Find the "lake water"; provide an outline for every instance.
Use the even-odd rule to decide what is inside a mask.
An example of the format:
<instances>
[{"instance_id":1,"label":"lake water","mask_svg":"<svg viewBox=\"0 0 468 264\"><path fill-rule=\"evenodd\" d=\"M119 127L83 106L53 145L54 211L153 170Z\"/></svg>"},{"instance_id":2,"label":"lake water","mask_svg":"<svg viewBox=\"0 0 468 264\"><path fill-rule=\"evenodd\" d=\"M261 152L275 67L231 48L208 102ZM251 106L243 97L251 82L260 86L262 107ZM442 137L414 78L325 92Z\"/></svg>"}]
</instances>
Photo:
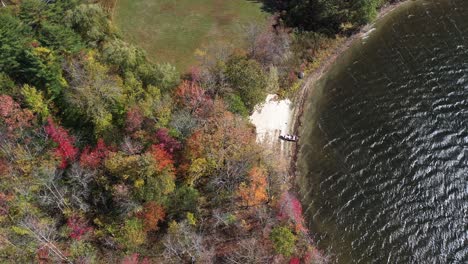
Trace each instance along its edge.
<instances>
[{"instance_id":1,"label":"lake water","mask_svg":"<svg viewBox=\"0 0 468 264\"><path fill-rule=\"evenodd\" d=\"M308 108L304 116L298 167L301 175L299 184L310 229L320 249L330 254L334 263L468 263L468 0L421 0L407 3L378 22L375 30L345 53L322 79L310 96Z\"/></svg>"}]
</instances>

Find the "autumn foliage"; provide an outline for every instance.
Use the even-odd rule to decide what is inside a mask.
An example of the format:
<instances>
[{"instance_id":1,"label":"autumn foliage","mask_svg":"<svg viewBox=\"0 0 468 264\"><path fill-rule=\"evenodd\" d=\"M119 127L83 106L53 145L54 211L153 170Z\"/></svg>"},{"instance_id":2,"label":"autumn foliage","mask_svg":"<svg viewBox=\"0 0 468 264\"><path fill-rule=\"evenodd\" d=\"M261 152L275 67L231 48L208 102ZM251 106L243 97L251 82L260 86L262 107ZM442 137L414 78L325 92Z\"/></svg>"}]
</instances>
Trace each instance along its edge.
<instances>
[{"instance_id":1,"label":"autumn foliage","mask_svg":"<svg viewBox=\"0 0 468 264\"><path fill-rule=\"evenodd\" d=\"M174 152L181 150L182 146L182 144L178 141L169 135L169 130L166 128L162 128L158 129L155 135L155 137L158 143L158 145L170 154L174 154Z\"/></svg>"},{"instance_id":2,"label":"autumn foliage","mask_svg":"<svg viewBox=\"0 0 468 264\"><path fill-rule=\"evenodd\" d=\"M85 219L79 216L75 215L68 219L67 224L68 228L71 230L70 237L76 240L80 240L86 233L92 230L92 228L87 225Z\"/></svg>"},{"instance_id":3,"label":"autumn foliage","mask_svg":"<svg viewBox=\"0 0 468 264\"><path fill-rule=\"evenodd\" d=\"M65 129L55 124L52 119L49 118L48 123L45 127L45 130L48 136L58 145L55 151L56 155L60 157L61 161L60 168L65 169L67 166L69 161L71 161L75 159L78 153L78 149L74 147L74 143L75 139L71 136L68 133Z\"/></svg>"},{"instance_id":4,"label":"autumn foliage","mask_svg":"<svg viewBox=\"0 0 468 264\"><path fill-rule=\"evenodd\" d=\"M139 108L132 108L127 112L126 121L126 131L130 133L132 133L140 129L144 120L144 118Z\"/></svg>"},{"instance_id":5,"label":"autumn foliage","mask_svg":"<svg viewBox=\"0 0 468 264\"><path fill-rule=\"evenodd\" d=\"M183 81L179 86L175 92L175 96L178 103L182 106L187 108L191 112L200 116L203 116L207 114L213 102L210 97L206 94L204 89L199 86L196 82L192 81Z\"/></svg>"},{"instance_id":6,"label":"autumn foliage","mask_svg":"<svg viewBox=\"0 0 468 264\"><path fill-rule=\"evenodd\" d=\"M131 255L126 257L122 260L121 264L150 264L149 260L147 258L143 258L140 262L140 258L138 253L135 253Z\"/></svg>"},{"instance_id":7,"label":"autumn foliage","mask_svg":"<svg viewBox=\"0 0 468 264\"><path fill-rule=\"evenodd\" d=\"M81 154L80 158L80 162L81 166L94 169L98 167L104 159L108 156L109 152L109 148L107 147L102 139L99 139L95 148L91 149L88 145Z\"/></svg>"},{"instance_id":8,"label":"autumn foliage","mask_svg":"<svg viewBox=\"0 0 468 264\"><path fill-rule=\"evenodd\" d=\"M292 258L291 258L289 262L289 264L300 264L300 259L296 257Z\"/></svg>"},{"instance_id":9,"label":"autumn foliage","mask_svg":"<svg viewBox=\"0 0 468 264\"><path fill-rule=\"evenodd\" d=\"M49 249L47 246L43 246L39 248L36 253L37 260L39 264L46 264L50 263L50 258Z\"/></svg>"},{"instance_id":10,"label":"autumn foliage","mask_svg":"<svg viewBox=\"0 0 468 264\"><path fill-rule=\"evenodd\" d=\"M281 60L291 57L284 55L287 42L267 25L260 32L253 32L255 49L246 50L221 47L220 51L200 52L207 55L180 81L178 71L168 63L154 63L146 59L144 51L122 40L109 19L111 15L101 8L112 9L115 0L80 1L74 0L47 1L6 0L7 10L0 15L0 258L20 263L112 263L135 264L164 263L286 263L298 264L297 258L312 250L298 230L303 230L302 209L298 200L288 193L279 196L288 186L279 182L282 178L263 147L257 143L254 125L248 119L249 111L269 93L276 93L291 68Z\"/></svg>"},{"instance_id":11,"label":"autumn foliage","mask_svg":"<svg viewBox=\"0 0 468 264\"><path fill-rule=\"evenodd\" d=\"M20 105L16 102L10 96L6 95L0 95L0 116L1 120L5 123L9 132L13 131L20 128L26 128L31 126L31 121L34 117L31 111L26 109L26 110L21 109Z\"/></svg>"},{"instance_id":12,"label":"autumn foliage","mask_svg":"<svg viewBox=\"0 0 468 264\"><path fill-rule=\"evenodd\" d=\"M186 151L186 157L188 158L195 159L201 156L202 155L203 147L202 138L204 135L201 130L197 130L188 138L185 145Z\"/></svg>"},{"instance_id":13,"label":"autumn foliage","mask_svg":"<svg viewBox=\"0 0 468 264\"><path fill-rule=\"evenodd\" d=\"M9 170L9 167L6 160L0 158L0 176L7 174Z\"/></svg>"},{"instance_id":14,"label":"autumn foliage","mask_svg":"<svg viewBox=\"0 0 468 264\"><path fill-rule=\"evenodd\" d=\"M304 224L304 220L302 210L302 206L299 200L295 196L288 192L284 192L279 202L279 209L278 218L279 220L290 221L294 224L297 232L308 232Z\"/></svg>"},{"instance_id":15,"label":"autumn foliage","mask_svg":"<svg viewBox=\"0 0 468 264\"><path fill-rule=\"evenodd\" d=\"M156 166L159 171L162 171L166 169L171 170L173 170L173 163L172 155L167 152L161 145L153 145L151 148L151 153L156 162Z\"/></svg>"},{"instance_id":16,"label":"autumn foliage","mask_svg":"<svg viewBox=\"0 0 468 264\"><path fill-rule=\"evenodd\" d=\"M189 73L190 77L191 80L195 82L198 82L201 78L201 70L200 68L196 66L192 66L190 69Z\"/></svg>"},{"instance_id":17,"label":"autumn foliage","mask_svg":"<svg viewBox=\"0 0 468 264\"><path fill-rule=\"evenodd\" d=\"M159 204L155 202L151 201L145 204L143 210L138 214L139 218L143 220L145 231L156 231L159 229L158 224L159 223L163 221L166 215L164 208Z\"/></svg>"},{"instance_id":18,"label":"autumn foliage","mask_svg":"<svg viewBox=\"0 0 468 264\"><path fill-rule=\"evenodd\" d=\"M4 216L8 215L9 209L9 202L14 198L10 195L8 195L2 192L0 192L0 216Z\"/></svg>"},{"instance_id":19,"label":"autumn foliage","mask_svg":"<svg viewBox=\"0 0 468 264\"><path fill-rule=\"evenodd\" d=\"M267 187L266 172L264 168L258 167L254 167L249 171L248 178L249 184L242 184L239 188L239 195L241 198L242 203L246 206L252 206L260 204L265 202L268 200Z\"/></svg>"}]
</instances>

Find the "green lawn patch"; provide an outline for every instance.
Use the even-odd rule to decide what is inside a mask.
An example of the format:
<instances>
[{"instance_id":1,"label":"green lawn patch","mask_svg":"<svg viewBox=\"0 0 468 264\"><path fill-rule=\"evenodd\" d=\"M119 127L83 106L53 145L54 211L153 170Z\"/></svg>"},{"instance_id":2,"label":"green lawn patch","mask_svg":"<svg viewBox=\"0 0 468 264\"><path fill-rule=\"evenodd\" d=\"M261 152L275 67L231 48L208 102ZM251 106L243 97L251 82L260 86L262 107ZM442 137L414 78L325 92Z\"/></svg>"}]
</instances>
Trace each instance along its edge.
<instances>
[{"instance_id":1,"label":"green lawn patch","mask_svg":"<svg viewBox=\"0 0 468 264\"><path fill-rule=\"evenodd\" d=\"M268 15L261 10L261 4L255 1L243 0L118 0L114 16L114 20L127 40L144 49L147 53L150 59L156 62L168 62L174 65L182 72L186 70L195 63L195 50L205 48L209 45L214 45L226 43L237 45L243 45L241 36L242 28L252 22L265 23Z\"/></svg>"}]
</instances>

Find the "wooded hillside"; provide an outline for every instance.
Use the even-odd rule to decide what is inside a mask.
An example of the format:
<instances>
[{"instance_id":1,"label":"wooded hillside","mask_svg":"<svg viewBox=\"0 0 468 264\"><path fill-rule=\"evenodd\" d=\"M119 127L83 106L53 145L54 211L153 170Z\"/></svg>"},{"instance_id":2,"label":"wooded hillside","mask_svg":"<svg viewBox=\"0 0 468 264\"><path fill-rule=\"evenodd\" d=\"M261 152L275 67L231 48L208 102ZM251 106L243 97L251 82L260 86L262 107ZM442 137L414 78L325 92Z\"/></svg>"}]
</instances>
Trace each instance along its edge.
<instances>
[{"instance_id":1,"label":"wooded hillside","mask_svg":"<svg viewBox=\"0 0 468 264\"><path fill-rule=\"evenodd\" d=\"M292 65L297 65L296 57L315 56L316 50L327 44L312 31L310 37L293 36L289 29L251 26L246 33L248 49L214 50L200 54L201 66L193 68L189 74L181 76L171 64L149 63L144 52L123 40L109 18L114 1L105 1L104 9L98 2L79 0L45 1L38 0L4 1L0 13L0 261L10 263L291 263L323 261L321 255L312 245L303 221L301 204L288 190L286 180L286 164L271 156L255 141L255 129L246 118L257 104L263 101L267 93L279 92L297 80ZM361 1L364 7L345 12L340 5L331 6L324 1L276 1L290 11L283 17L287 22L305 29L316 30L343 22L335 17L347 13L349 18L371 7L375 9L376 1ZM294 52L301 43L309 43L313 48L304 56ZM321 8L317 16L305 19L318 2ZM346 1L347 7L357 5L359 1ZM367 22L367 15L354 21L361 23ZM292 20L295 13L300 14L298 22Z\"/></svg>"},{"instance_id":2,"label":"wooded hillside","mask_svg":"<svg viewBox=\"0 0 468 264\"><path fill-rule=\"evenodd\" d=\"M303 235L296 227L296 220L276 216L282 191L274 161L265 161L262 147L256 144L254 129L245 116L264 98L268 84L276 86L269 69L244 53L232 54L226 57L224 62L207 59L205 67L182 79L172 65L149 63L143 51L123 41L109 19L109 14L98 4L75 0L57 1L24 0L19 4L9 5L0 10L0 179L0 258L3 262L38 263L207 263L211 262L244 263L269 263L282 253L285 261L294 256L303 256L310 250ZM286 238L274 234L289 234Z\"/></svg>"}]
</instances>

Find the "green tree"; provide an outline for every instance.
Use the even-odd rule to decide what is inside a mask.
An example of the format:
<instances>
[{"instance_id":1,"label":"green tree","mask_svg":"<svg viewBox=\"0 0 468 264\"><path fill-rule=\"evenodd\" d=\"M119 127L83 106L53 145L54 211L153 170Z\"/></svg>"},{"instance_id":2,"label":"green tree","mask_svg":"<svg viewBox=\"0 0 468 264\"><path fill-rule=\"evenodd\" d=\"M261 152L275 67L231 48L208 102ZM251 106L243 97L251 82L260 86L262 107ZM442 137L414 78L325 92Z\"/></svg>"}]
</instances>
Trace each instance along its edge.
<instances>
[{"instance_id":1,"label":"green tree","mask_svg":"<svg viewBox=\"0 0 468 264\"><path fill-rule=\"evenodd\" d=\"M35 0L22 0L20 7L20 11L18 15L22 22L34 28L39 28L43 21L47 21L49 16L50 16L50 12L45 1Z\"/></svg>"},{"instance_id":2,"label":"green tree","mask_svg":"<svg viewBox=\"0 0 468 264\"><path fill-rule=\"evenodd\" d=\"M163 63L161 64L157 64L154 68L153 75L154 73L154 78L156 78L152 84L160 88L162 91L167 92L171 91L174 88L179 84L180 80L180 75L176 68L172 65L168 63Z\"/></svg>"},{"instance_id":3,"label":"green tree","mask_svg":"<svg viewBox=\"0 0 468 264\"><path fill-rule=\"evenodd\" d=\"M174 194L173 192L168 200L169 215L173 217L183 217L188 212L197 212L198 199L200 195L198 191L194 187L183 185L175 189Z\"/></svg>"},{"instance_id":4,"label":"green tree","mask_svg":"<svg viewBox=\"0 0 468 264\"><path fill-rule=\"evenodd\" d=\"M17 93L18 93L19 90L12 79L4 73L2 72L0 72L0 94L4 94L12 96L13 95Z\"/></svg>"},{"instance_id":5,"label":"green tree","mask_svg":"<svg viewBox=\"0 0 468 264\"><path fill-rule=\"evenodd\" d=\"M19 61L21 64L20 76L19 74L18 79L31 84L37 88L45 91L47 99L59 99L64 88L67 87L67 83L62 74L61 63L59 59L53 51L44 47L36 47L36 48L24 50L23 55L19 57Z\"/></svg>"},{"instance_id":6,"label":"green tree","mask_svg":"<svg viewBox=\"0 0 468 264\"><path fill-rule=\"evenodd\" d=\"M278 254L282 254L283 256L288 257L292 255L294 253L295 249L295 245L297 238L292 232L289 228L282 226L278 226L274 228L273 228L270 234L270 238L273 244L275 250Z\"/></svg>"},{"instance_id":7,"label":"green tree","mask_svg":"<svg viewBox=\"0 0 468 264\"><path fill-rule=\"evenodd\" d=\"M19 76L19 72L21 65L18 59L25 49L28 49L27 44L31 42L31 39L26 36L30 35L30 30L26 27L21 22L18 18L12 16L2 11L0 14L0 34L1 43L0 48L0 72L11 75Z\"/></svg>"},{"instance_id":8,"label":"green tree","mask_svg":"<svg viewBox=\"0 0 468 264\"><path fill-rule=\"evenodd\" d=\"M104 44L102 54L104 61L110 64L117 66L122 73L128 70L132 70L144 63L146 59L143 51L119 39L115 39L111 41Z\"/></svg>"},{"instance_id":9,"label":"green tree","mask_svg":"<svg viewBox=\"0 0 468 264\"><path fill-rule=\"evenodd\" d=\"M67 11L64 20L66 24L75 30L90 46L97 47L98 44L107 38L112 35L112 31L111 26L106 14L98 4L81 4L75 8Z\"/></svg>"},{"instance_id":10,"label":"green tree","mask_svg":"<svg viewBox=\"0 0 468 264\"><path fill-rule=\"evenodd\" d=\"M85 119L93 124L96 135L102 135L112 130L112 127L116 124L119 119L123 118L123 105L126 98L123 87L123 83L119 76L111 75L108 68L104 65L98 62L91 56L86 61L80 62L75 62L71 64L68 73L70 80L70 89L65 96L65 101L80 113Z\"/></svg>"},{"instance_id":11,"label":"green tree","mask_svg":"<svg viewBox=\"0 0 468 264\"><path fill-rule=\"evenodd\" d=\"M352 22L357 23L355 24L362 25L368 23L374 19L377 15L377 9L380 4L381 0L352 0L351 3L352 14L351 18Z\"/></svg>"},{"instance_id":12,"label":"green tree","mask_svg":"<svg viewBox=\"0 0 468 264\"><path fill-rule=\"evenodd\" d=\"M227 101L229 111L236 113L242 116L246 117L249 115L249 111L242 100L239 95L235 94L231 94L226 97L226 103Z\"/></svg>"},{"instance_id":13,"label":"green tree","mask_svg":"<svg viewBox=\"0 0 468 264\"><path fill-rule=\"evenodd\" d=\"M74 261L80 263L98 263L97 258L97 251L95 247L90 243L84 241L76 240L70 245L70 258Z\"/></svg>"},{"instance_id":14,"label":"green tree","mask_svg":"<svg viewBox=\"0 0 468 264\"><path fill-rule=\"evenodd\" d=\"M244 57L234 56L227 61L226 68L226 73L228 82L233 90L238 93L247 108L252 111L255 105L265 100L267 84L267 78L259 63L253 60L250 60Z\"/></svg>"},{"instance_id":15,"label":"green tree","mask_svg":"<svg viewBox=\"0 0 468 264\"><path fill-rule=\"evenodd\" d=\"M68 27L62 25L56 24L51 23L46 21L42 23L42 26L39 32L38 40L45 46L61 53L66 53L64 54L72 53L76 53L84 48L84 44L82 42L81 37Z\"/></svg>"},{"instance_id":16,"label":"green tree","mask_svg":"<svg viewBox=\"0 0 468 264\"><path fill-rule=\"evenodd\" d=\"M285 22L290 25L308 31L316 31L331 34L338 32L342 19L344 10L340 7L347 1L337 0L292 0L287 2L285 7L287 11L284 16Z\"/></svg>"},{"instance_id":17,"label":"green tree","mask_svg":"<svg viewBox=\"0 0 468 264\"><path fill-rule=\"evenodd\" d=\"M135 217L125 220L124 226L120 230L119 235L117 239L121 245L130 250L134 250L146 242L146 233L144 230L144 225L142 220Z\"/></svg>"}]
</instances>

